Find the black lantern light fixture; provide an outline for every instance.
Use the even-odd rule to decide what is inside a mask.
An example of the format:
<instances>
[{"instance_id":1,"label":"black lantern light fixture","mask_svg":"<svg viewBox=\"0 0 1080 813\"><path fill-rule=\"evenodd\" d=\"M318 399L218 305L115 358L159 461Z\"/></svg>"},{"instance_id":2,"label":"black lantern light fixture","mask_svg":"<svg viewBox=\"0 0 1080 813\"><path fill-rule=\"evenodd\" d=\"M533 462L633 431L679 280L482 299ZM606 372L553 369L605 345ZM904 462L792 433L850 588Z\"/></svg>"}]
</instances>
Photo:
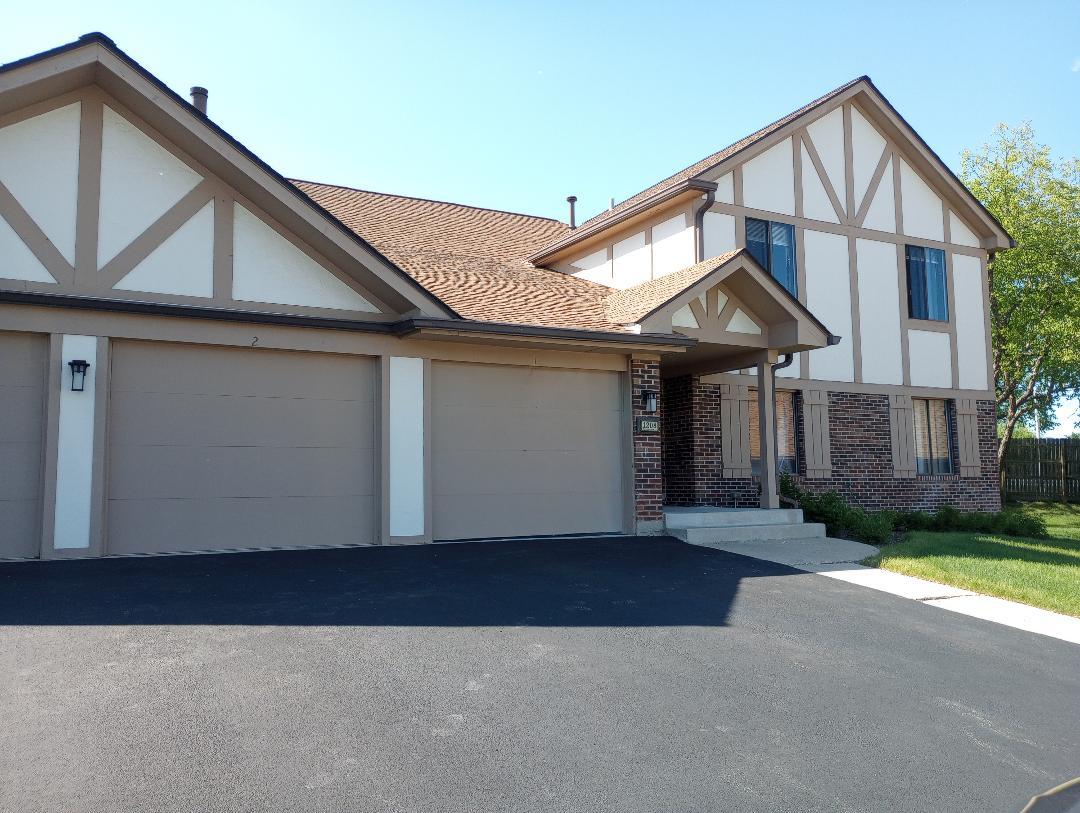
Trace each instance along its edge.
<instances>
[{"instance_id":1,"label":"black lantern light fixture","mask_svg":"<svg viewBox=\"0 0 1080 813\"><path fill-rule=\"evenodd\" d=\"M85 385L86 373L90 366L88 361L81 359L76 359L68 362L71 372L71 391L76 392L80 392L84 391Z\"/></svg>"},{"instance_id":2,"label":"black lantern light fixture","mask_svg":"<svg viewBox=\"0 0 1080 813\"><path fill-rule=\"evenodd\" d=\"M646 390L642 392L643 407L643 411L647 413L656 413L658 408L658 394L656 391Z\"/></svg>"}]
</instances>

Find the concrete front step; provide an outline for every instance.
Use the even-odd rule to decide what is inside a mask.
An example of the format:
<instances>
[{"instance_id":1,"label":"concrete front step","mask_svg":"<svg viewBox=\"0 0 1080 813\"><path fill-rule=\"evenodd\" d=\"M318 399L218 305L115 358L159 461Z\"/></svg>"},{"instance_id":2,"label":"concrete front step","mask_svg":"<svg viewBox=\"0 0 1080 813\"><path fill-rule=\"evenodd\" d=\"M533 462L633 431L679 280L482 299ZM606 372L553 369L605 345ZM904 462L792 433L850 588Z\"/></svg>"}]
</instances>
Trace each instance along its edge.
<instances>
[{"instance_id":1,"label":"concrete front step","mask_svg":"<svg viewBox=\"0 0 1080 813\"><path fill-rule=\"evenodd\" d=\"M768 525L712 527L668 528L669 534L688 543L705 546L712 544L752 541L789 541L824 538L826 534L825 525L820 523L789 523Z\"/></svg>"},{"instance_id":2,"label":"concrete front step","mask_svg":"<svg viewBox=\"0 0 1080 813\"><path fill-rule=\"evenodd\" d=\"M798 524L803 522L803 514L801 509L734 509L711 507L666 507L664 511L665 525L670 530L692 528L710 528L748 526L785 525Z\"/></svg>"}]
</instances>

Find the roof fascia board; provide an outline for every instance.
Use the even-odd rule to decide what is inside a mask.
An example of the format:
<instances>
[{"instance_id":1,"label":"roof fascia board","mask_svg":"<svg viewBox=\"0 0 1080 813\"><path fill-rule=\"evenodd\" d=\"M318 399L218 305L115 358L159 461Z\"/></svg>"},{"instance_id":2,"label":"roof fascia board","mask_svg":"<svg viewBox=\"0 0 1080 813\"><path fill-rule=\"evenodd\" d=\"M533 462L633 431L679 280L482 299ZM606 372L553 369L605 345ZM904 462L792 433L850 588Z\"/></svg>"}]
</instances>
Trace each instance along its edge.
<instances>
[{"instance_id":1,"label":"roof fascia board","mask_svg":"<svg viewBox=\"0 0 1080 813\"><path fill-rule=\"evenodd\" d=\"M589 238L603 233L617 225L621 225L634 218L644 214L665 203L671 202L688 193L699 193L716 192L717 183L693 177L631 207L609 220L600 221L593 226L582 226L541 251L526 258L532 264L542 264L556 258L566 250L581 243Z\"/></svg>"},{"instance_id":2,"label":"roof fascia board","mask_svg":"<svg viewBox=\"0 0 1080 813\"><path fill-rule=\"evenodd\" d=\"M820 346L826 346L832 334L824 324L759 265L744 249L727 261L667 301L639 319L643 331L655 331L664 329L661 321L671 313L713 287L724 282L739 270L745 270L762 289L771 295L772 299L797 322L815 332L820 332Z\"/></svg>"},{"instance_id":3,"label":"roof fascia board","mask_svg":"<svg viewBox=\"0 0 1080 813\"><path fill-rule=\"evenodd\" d=\"M497 337L501 339L512 338L516 340L570 340L579 346L610 347L614 345L624 349L661 349L665 352L680 351L698 344L695 339L675 334L661 334L608 332L489 322L464 321L424 318L415 318L394 323L395 334L405 337L419 335L429 338L439 335L449 338L476 337Z\"/></svg>"},{"instance_id":4,"label":"roof fascia board","mask_svg":"<svg viewBox=\"0 0 1080 813\"><path fill-rule=\"evenodd\" d=\"M459 317L455 312L258 157L102 35L93 33L71 43L0 67L0 112L91 84L98 85L213 172L236 187L238 191L262 205L268 213L324 252L346 272L361 265L375 280L357 277L359 282L402 313L418 310L426 315Z\"/></svg>"},{"instance_id":5,"label":"roof fascia board","mask_svg":"<svg viewBox=\"0 0 1080 813\"><path fill-rule=\"evenodd\" d=\"M165 122L179 127L190 137L210 147L222 160L215 161L213 156L195 155L210 169L238 187L241 192L261 204L266 211L284 224L296 228L297 218L314 234L297 233L305 239L331 243L336 249L362 265L393 293L379 292L388 299L403 300L397 304L401 311L417 308L436 315L457 316L452 310L424 289L414 280L227 133L170 90L165 94L153 92L165 87L154 77L124 55L102 47L97 83L167 136L172 128L160 126ZM252 180L257 188L244 189L243 181L229 171L231 166L239 169L243 176ZM132 88L138 95L138 99L125 99L125 88Z\"/></svg>"},{"instance_id":6,"label":"roof fascia board","mask_svg":"<svg viewBox=\"0 0 1080 813\"><path fill-rule=\"evenodd\" d=\"M865 79L858 98L852 100L861 113L867 116L885 131L886 135L914 168L937 178L948 193L948 202L967 213L969 221L973 219L982 224L994 238L992 244L982 246L988 249L1006 249L1015 247L1016 243L1001 224L982 204L871 81Z\"/></svg>"}]
</instances>

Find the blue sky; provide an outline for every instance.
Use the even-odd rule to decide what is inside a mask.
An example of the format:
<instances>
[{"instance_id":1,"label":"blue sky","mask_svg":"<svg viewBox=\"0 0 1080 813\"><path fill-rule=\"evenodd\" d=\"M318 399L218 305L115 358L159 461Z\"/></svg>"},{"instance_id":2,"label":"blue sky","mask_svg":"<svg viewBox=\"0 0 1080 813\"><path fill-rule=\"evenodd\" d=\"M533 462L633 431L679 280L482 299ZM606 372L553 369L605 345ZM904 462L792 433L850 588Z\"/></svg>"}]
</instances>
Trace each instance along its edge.
<instances>
[{"instance_id":1,"label":"blue sky","mask_svg":"<svg viewBox=\"0 0 1080 813\"><path fill-rule=\"evenodd\" d=\"M1032 121L1039 138L1061 156L1080 154L1080 2L991 2L817 3L455 2L208 2L163 3L54 0L45 6L23 3L4 11L0 61L11 61L99 29L178 92L200 83L210 89L210 116L282 173L294 177L564 218L567 194L577 194L581 215L590 215L753 131L856 76L867 74L946 162L956 169L962 148L986 142L998 122Z\"/></svg>"}]
</instances>

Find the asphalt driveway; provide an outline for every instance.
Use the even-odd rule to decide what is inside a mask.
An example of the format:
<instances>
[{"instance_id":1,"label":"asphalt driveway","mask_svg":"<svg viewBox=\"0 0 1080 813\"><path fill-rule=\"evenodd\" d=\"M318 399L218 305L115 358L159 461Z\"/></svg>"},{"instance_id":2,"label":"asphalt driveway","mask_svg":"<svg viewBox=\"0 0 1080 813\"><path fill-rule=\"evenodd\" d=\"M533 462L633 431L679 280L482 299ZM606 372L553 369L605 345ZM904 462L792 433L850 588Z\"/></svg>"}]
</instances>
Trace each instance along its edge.
<instances>
[{"instance_id":1,"label":"asphalt driveway","mask_svg":"<svg viewBox=\"0 0 1080 813\"><path fill-rule=\"evenodd\" d=\"M1018 811L1031 796L1080 773L1080 647L773 564L663 539L598 539L287 552L0 565L0 811L588 811L823 810Z\"/></svg>"}]
</instances>

